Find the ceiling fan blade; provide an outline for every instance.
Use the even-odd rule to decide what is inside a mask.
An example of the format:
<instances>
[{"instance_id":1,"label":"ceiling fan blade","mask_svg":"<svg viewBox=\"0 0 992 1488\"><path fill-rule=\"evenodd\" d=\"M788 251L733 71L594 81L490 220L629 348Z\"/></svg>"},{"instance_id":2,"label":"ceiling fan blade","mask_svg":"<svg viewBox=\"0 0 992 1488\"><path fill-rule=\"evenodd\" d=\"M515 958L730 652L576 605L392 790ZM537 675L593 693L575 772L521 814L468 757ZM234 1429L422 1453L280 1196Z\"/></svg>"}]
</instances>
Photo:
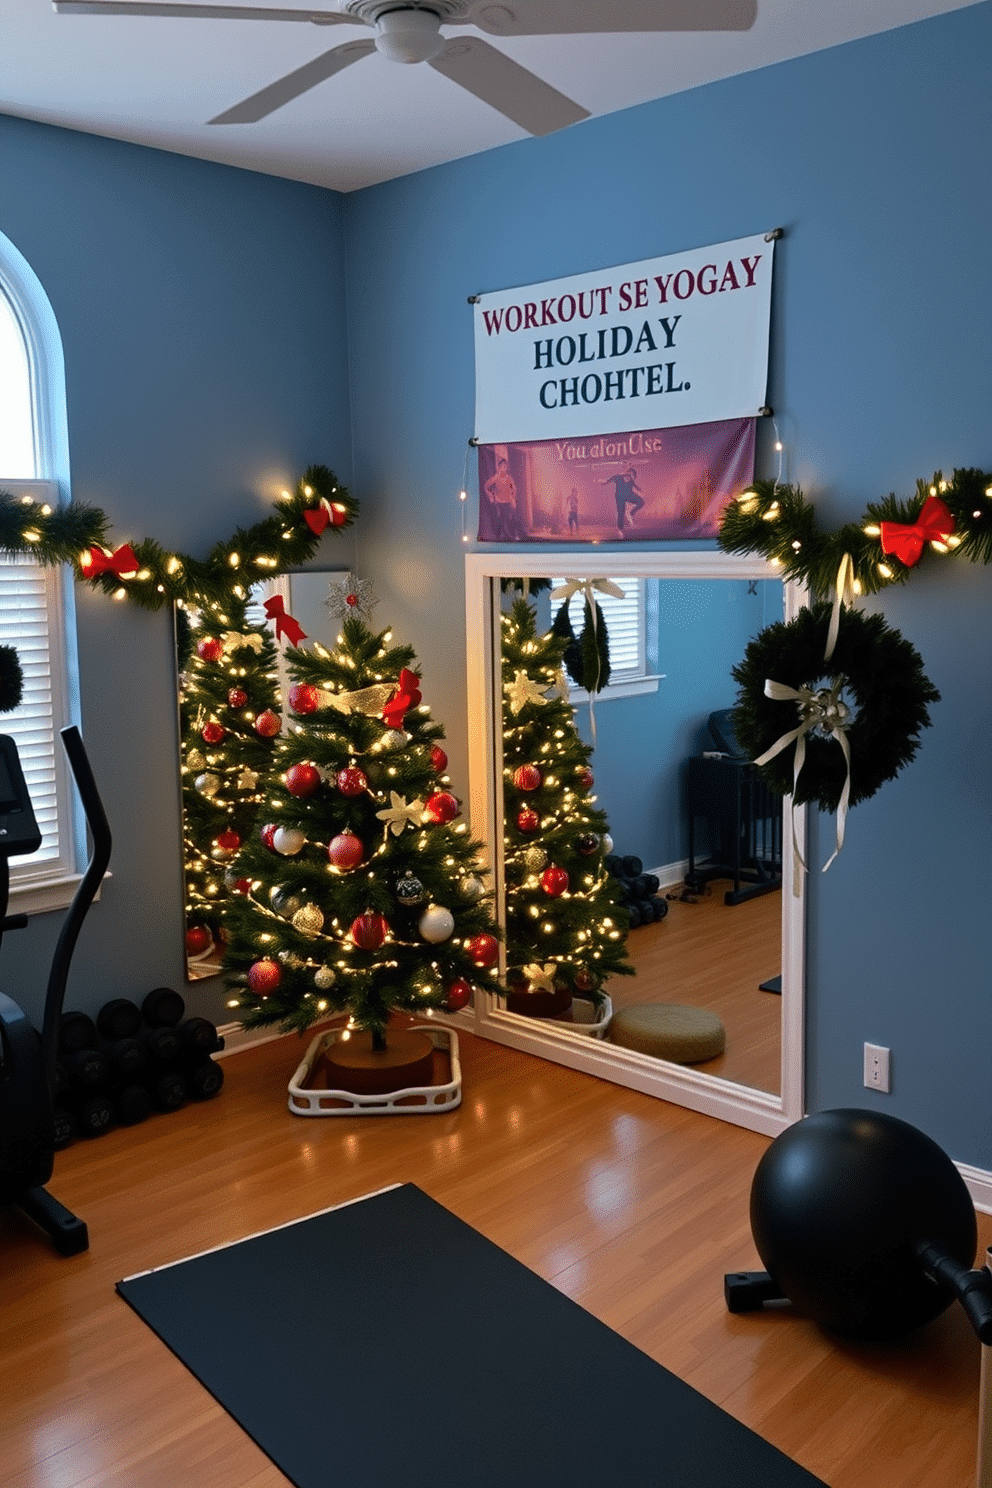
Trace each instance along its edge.
<instances>
[{"instance_id":1,"label":"ceiling fan blade","mask_svg":"<svg viewBox=\"0 0 992 1488\"><path fill-rule=\"evenodd\" d=\"M589 117L589 112L482 39L467 38L449 42L440 54L429 61L429 65L534 135L546 135Z\"/></svg>"},{"instance_id":2,"label":"ceiling fan blade","mask_svg":"<svg viewBox=\"0 0 992 1488\"><path fill-rule=\"evenodd\" d=\"M287 21L320 24L361 24L357 18L336 12L217 4L189 4L175 3L171 0L53 0L53 8L58 14L146 17Z\"/></svg>"},{"instance_id":3,"label":"ceiling fan blade","mask_svg":"<svg viewBox=\"0 0 992 1488\"><path fill-rule=\"evenodd\" d=\"M629 32L706 31L749 30L755 22L758 0L608 0L570 0L565 4L560 0L511 0L506 6L485 1L472 7L465 20L489 34L499 36L601 34Z\"/></svg>"},{"instance_id":4,"label":"ceiling fan blade","mask_svg":"<svg viewBox=\"0 0 992 1488\"><path fill-rule=\"evenodd\" d=\"M290 73L208 121L210 125L254 123L349 66L375 51L375 42L358 40L332 49Z\"/></svg>"}]
</instances>

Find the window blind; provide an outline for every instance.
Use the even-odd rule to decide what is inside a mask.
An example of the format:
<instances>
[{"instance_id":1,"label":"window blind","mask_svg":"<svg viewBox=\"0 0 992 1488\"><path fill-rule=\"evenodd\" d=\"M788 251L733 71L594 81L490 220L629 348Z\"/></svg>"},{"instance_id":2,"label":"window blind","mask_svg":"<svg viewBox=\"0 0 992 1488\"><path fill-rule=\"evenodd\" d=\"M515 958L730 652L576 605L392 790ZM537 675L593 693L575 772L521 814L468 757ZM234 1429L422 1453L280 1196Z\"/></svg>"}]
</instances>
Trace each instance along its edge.
<instances>
[{"instance_id":1,"label":"window blind","mask_svg":"<svg viewBox=\"0 0 992 1488\"><path fill-rule=\"evenodd\" d=\"M594 595L602 613L608 631L611 671L611 685L646 675L645 616L645 588L643 579L622 576L612 581L624 592L621 599L594 589ZM583 596L577 592L570 601L570 613L574 631L579 635L583 622ZM552 620L561 606L561 601L551 600ZM562 578L551 580L553 588L565 583Z\"/></svg>"}]
</instances>

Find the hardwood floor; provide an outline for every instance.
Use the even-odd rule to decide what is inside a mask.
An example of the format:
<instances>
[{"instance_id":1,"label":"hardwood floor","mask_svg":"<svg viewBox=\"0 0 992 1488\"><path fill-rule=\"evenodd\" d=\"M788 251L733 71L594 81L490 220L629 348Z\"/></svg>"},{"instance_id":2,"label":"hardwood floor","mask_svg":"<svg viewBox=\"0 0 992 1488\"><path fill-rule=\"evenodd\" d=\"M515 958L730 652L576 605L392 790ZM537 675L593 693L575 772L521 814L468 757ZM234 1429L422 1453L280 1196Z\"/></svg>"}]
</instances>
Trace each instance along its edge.
<instances>
[{"instance_id":1,"label":"hardwood floor","mask_svg":"<svg viewBox=\"0 0 992 1488\"><path fill-rule=\"evenodd\" d=\"M607 988L615 1009L637 1003L661 1001L686 1003L713 1011L722 1019L727 1033L725 1053L694 1068L773 1094L781 1093L781 998L760 988L761 983L781 973L781 895L776 891L730 907L724 903L724 893L733 883L719 880L707 886L712 892L668 899L668 893L679 893L681 886L661 891L669 910L664 920L632 930L627 939L628 954L637 971L636 978L614 978Z\"/></svg>"},{"instance_id":2,"label":"hardwood floor","mask_svg":"<svg viewBox=\"0 0 992 1488\"><path fill-rule=\"evenodd\" d=\"M723 1273L758 1266L746 1219L751 1175L768 1139L462 1033L463 1105L453 1113L431 1116L305 1119L286 1111L286 1089L303 1047L295 1039L271 1043L225 1059L226 1086L217 1099L59 1153L51 1190L89 1223L92 1249L80 1258L58 1259L15 1210L0 1214L0 1479L6 1488L283 1488L286 1480L115 1294L116 1280L398 1182L411 1181L835 1488L970 1488L976 1449L979 1347L957 1306L906 1343L882 1347L840 1343L785 1311L731 1317L722 1302ZM439 1384L439 1443L445 1410L458 1411L457 1359L445 1359ZM980 1215L981 1252L992 1239L992 1221ZM470 1465L457 1464L459 1479L471 1485ZM314 1328L319 1324L321 1297L314 1295Z\"/></svg>"}]
</instances>

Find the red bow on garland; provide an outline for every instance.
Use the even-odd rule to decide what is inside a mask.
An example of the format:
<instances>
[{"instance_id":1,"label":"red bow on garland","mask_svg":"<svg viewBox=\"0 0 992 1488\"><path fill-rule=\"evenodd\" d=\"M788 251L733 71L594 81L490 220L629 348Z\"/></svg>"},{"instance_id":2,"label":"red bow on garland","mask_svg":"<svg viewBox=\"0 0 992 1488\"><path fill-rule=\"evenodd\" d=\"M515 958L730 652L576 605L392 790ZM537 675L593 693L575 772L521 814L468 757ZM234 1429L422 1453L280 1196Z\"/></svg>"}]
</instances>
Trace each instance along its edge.
<instances>
[{"instance_id":1,"label":"red bow on garland","mask_svg":"<svg viewBox=\"0 0 992 1488\"><path fill-rule=\"evenodd\" d=\"M305 521L315 535L320 535L329 524L336 527L344 524L347 516L347 510L343 505L335 503L328 503L323 497L318 508L308 508L303 513Z\"/></svg>"},{"instance_id":2,"label":"red bow on garland","mask_svg":"<svg viewBox=\"0 0 992 1488\"><path fill-rule=\"evenodd\" d=\"M401 671L396 692L383 709L382 716L390 728L402 731L404 715L407 711L421 702L422 696L418 686L420 679L416 674L404 668Z\"/></svg>"},{"instance_id":3,"label":"red bow on garland","mask_svg":"<svg viewBox=\"0 0 992 1488\"><path fill-rule=\"evenodd\" d=\"M112 572L119 578L132 577L138 572L139 564L133 550L129 544L124 544L111 554L96 546L91 547L81 558L80 565L85 578L91 579L105 572Z\"/></svg>"},{"instance_id":4,"label":"red bow on garland","mask_svg":"<svg viewBox=\"0 0 992 1488\"><path fill-rule=\"evenodd\" d=\"M301 640L306 638L306 633L286 609L282 595L275 595L266 601L264 607L267 617L274 621L276 641L280 640L285 635L292 646L297 646Z\"/></svg>"},{"instance_id":5,"label":"red bow on garland","mask_svg":"<svg viewBox=\"0 0 992 1488\"><path fill-rule=\"evenodd\" d=\"M880 523L880 535L881 547L886 554L893 554L907 566L913 566L919 561L925 542L943 542L954 532L955 524L953 516L946 504L938 496L929 496L924 503L916 522L909 525L884 521Z\"/></svg>"}]
</instances>

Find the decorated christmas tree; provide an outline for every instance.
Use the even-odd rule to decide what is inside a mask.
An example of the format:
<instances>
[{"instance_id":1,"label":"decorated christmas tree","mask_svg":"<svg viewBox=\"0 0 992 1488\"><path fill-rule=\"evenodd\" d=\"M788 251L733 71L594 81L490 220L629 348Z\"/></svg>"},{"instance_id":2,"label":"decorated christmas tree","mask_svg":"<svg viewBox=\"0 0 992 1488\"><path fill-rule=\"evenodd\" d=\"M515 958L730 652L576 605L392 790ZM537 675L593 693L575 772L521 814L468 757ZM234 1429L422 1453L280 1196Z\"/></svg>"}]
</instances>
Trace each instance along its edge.
<instances>
[{"instance_id":1,"label":"decorated christmas tree","mask_svg":"<svg viewBox=\"0 0 992 1488\"><path fill-rule=\"evenodd\" d=\"M273 1024L300 1031L335 1013L349 1013L351 1027L367 1035L372 1052L384 1049L392 1012L454 1011L468 1004L475 988L496 983L499 945L479 865L480 845L471 838L450 788L442 730L422 700L413 652L367 624L374 603L370 585L350 577L331 586L327 607L342 623L335 650L301 647L286 657L290 674L286 728L279 740L258 828L239 850L233 866L247 889L232 901L225 966L240 1020L245 1027Z\"/></svg>"},{"instance_id":2,"label":"decorated christmas tree","mask_svg":"<svg viewBox=\"0 0 992 1488\"><path fill-rule=\"evenodd\" d=\"M627 914L619 904L619 886L603 865L611 846L607 818L593 796L592 750L578 736L564 678L563 659L569 638L554 632L537 634L535 611L525 598L517 598L502 619L504 866L506 893L506 961L507 1005L511 1010L541 1016L567 1014L574 994L599 1004L604 983L612 976L634 974L626 955Z\"/></svg>"},{"instance_id":3,"label":"decorated christmas tree","mask_svg":"<svg viewBox=\"0 0 992 1488\"><path fill-rule=\"evenodd\" d=\"M177 612L180 676L181 753L186 907L186 949L192 963L212 953L223 940L227 912L232 894L245 886L232 862L241 845L248 840L263 796L281 723L276 678L277 650L263 624L251 624L247 615L248 599L231 593L222 604L214 601L199 609L182 608Z\"/></svg>"}]
</instances>

